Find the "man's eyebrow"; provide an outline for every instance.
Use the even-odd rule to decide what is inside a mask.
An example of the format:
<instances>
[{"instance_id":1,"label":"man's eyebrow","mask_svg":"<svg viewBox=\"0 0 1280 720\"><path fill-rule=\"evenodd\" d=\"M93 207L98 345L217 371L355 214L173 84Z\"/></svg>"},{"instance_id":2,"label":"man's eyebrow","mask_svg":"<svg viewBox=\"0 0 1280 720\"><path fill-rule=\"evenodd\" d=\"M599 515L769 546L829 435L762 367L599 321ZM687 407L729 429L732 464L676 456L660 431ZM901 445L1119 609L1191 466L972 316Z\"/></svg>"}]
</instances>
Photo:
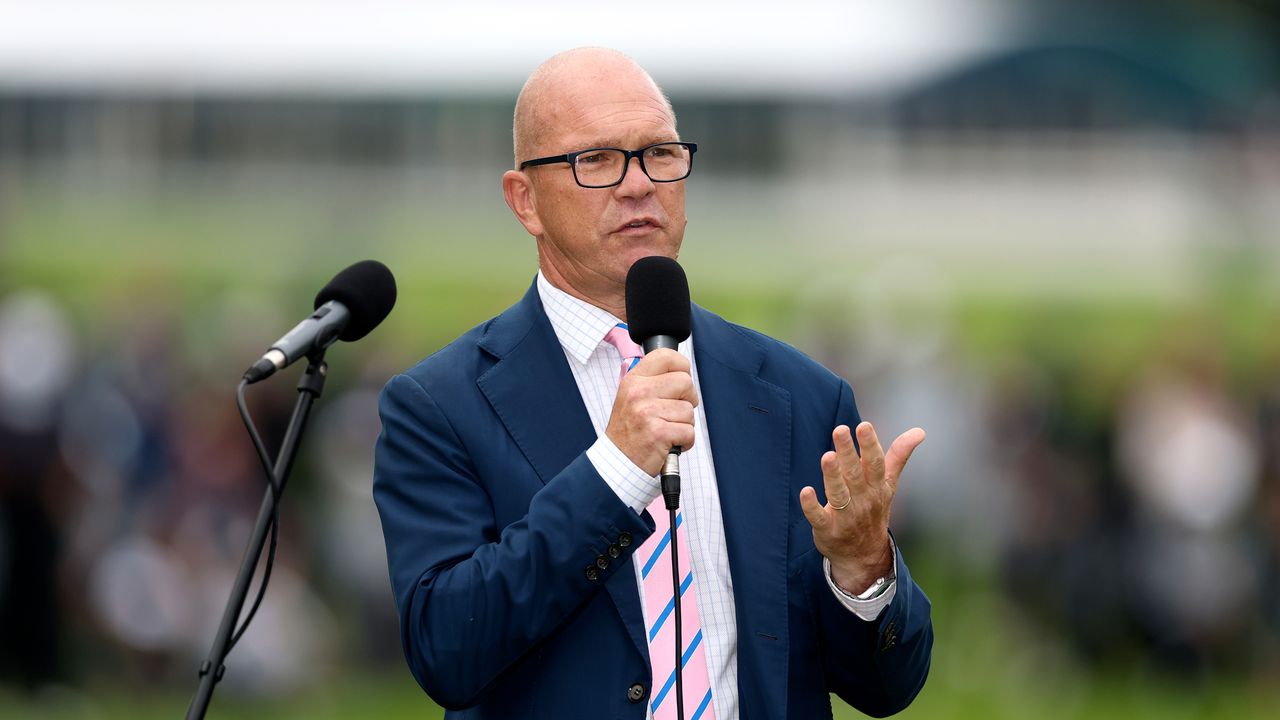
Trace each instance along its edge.
<instances>
[{"instance_id":1,"label":"man's eyebrow","mask_svg":"<svg viewBox=\"0 0 1280 720\"><path fill-rule=\"evenodd\" d=\"M598 139L589 145L585 145L579 149L596 148L610 148L633 149L626 146L621 138L614 137L610 138ZM664 142L678 142L678 137L652 136L651 138L643 142L634 149Z\"/></svg>"},{"instance_id":2,"label":"man's eyebrow","mask_svg":"<svg viewBox=\"0 0 1280 720\"><path fill-rule=\"evenodd\" d=\"M591 148L602 147L622 147L622 141L615 137L613 138L596 139L591 144L586 146Z\"/></svg>"}]
</instances>

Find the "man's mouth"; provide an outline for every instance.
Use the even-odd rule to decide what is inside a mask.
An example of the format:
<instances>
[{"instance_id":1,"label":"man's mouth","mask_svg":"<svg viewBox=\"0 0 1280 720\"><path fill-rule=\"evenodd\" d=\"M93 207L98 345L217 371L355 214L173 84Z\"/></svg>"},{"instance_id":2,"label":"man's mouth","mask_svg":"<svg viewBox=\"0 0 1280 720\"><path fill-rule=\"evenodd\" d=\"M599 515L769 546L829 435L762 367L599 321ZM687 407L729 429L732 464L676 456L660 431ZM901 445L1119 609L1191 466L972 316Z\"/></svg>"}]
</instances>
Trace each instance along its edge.
<instances>
[{"instance_id":1,"label":"man's mouth","mask_svg":"<svg viewBox=\"0 0 1280 720\"><path fill-rule=\"evenodd\" d=\"M618 227L614 232L622 232L651 229L655 229L659 227L658 223L653 218L640 218L629 221Z\"/></svg>"}]
</instances>

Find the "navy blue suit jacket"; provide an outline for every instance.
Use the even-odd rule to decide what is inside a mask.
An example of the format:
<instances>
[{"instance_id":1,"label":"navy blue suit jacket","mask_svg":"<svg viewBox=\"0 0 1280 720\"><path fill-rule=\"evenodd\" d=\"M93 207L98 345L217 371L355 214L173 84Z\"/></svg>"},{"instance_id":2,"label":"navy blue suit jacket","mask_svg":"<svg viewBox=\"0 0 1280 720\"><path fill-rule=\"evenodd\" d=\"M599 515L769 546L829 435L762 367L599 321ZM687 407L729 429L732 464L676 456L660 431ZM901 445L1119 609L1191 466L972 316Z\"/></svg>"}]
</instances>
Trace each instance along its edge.
<instances>
[{"instance_id":1,"label":"navy blue suit jacket","mask_svg":"<svg viewBox=\"0 0 1280 720\"><path fill-rule=\"evenodd\" d=\"M519 303L386 384L380 402L383 429L377 444L374 495L381 517L405 654L412 673L428 694L455 718L643 719L651 691L650 669L632 555L654 528L648 513L638 515L616 497L584 454L597 437L534 285ZM858 417L849 385L791 347L694 307L693 328L701 392L712 443L737 615L740 717L758 720L831 718L830 692L870 715L884 716L905 707L923 686L933 641L929 602L898 555L896 598L876 622L865 622L837 602L828 585L797 495L805 484L822 491L820 461L836 424L856 425Z\"/></svg>"}]
</instances>

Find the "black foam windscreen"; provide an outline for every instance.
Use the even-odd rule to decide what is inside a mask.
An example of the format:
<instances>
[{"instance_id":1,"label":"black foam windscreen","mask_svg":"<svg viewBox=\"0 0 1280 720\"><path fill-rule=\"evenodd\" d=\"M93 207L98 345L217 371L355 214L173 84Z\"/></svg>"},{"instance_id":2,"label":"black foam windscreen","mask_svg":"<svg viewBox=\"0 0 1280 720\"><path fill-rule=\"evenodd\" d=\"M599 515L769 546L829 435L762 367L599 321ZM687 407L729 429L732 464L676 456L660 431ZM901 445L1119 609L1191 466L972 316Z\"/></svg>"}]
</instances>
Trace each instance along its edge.
<instances>
[{"instance_id":1,"label":"black foam windscreen","mask_svg":"<svg viewBox=\"0 0 1280 720\"><path fill-rule=\"evenodd\" d=\"M625 295L629 336L636 342L643 344L647 339L657 336L670 336L680 343L689 337L691 330L690 295L686 276L680 265L673 259L661 255L637 259L628 272Z\"/></svg>"},{"instance_id":2,"label":"black foam windscreen","mask_svg":"<svg viewBox=\"0 0 1280 720\"><path fill-rule=\"evenodd\" d=\"M315 308L335 299L340 302L349 310L350 318L339 337L343 341L355 341L365 336L386 318L394 306L397 293L395 281L391 271L383 264L374 260L364 260L350 266L340 272L318 292L315 298Z\"/></svg>"}]
</instances>

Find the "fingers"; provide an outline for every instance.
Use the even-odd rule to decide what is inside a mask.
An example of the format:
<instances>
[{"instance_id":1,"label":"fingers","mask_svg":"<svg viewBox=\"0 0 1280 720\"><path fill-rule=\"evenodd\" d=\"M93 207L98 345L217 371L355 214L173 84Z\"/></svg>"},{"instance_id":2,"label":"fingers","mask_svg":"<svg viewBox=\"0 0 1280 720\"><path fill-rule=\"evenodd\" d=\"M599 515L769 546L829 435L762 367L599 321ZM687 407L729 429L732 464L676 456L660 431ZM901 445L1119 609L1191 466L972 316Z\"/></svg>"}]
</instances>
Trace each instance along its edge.
<instances>
[{"instance_id":1,"label":"fingers","mask_svg":"<svg viewBox=\"0 0 1280 720\"><path fill-rule=\"evenodd\" d=\"M923 429L916 427L901 434L892 442L886 456L886 479L895 490L905 465L916 448L924 441L926 434Z\"/></svg>"},{"instance_id":2,"label":"fingers","mask_svg":"<svg viewBox=\"0 0 1280 720\"><path fill-rule=\"evenodd\" d=\"M684 424L692 426L695 421L695 407L687 401L676 399L660 399L654 401L655 415L665 421Z\"/></svg>"},{"instance_id":3,"label":"fingers","mask_svg":"<svg viewBox=\"0 0 1280 720\"><path fill-rule=\"evenodd\" d=\"M845 479L847 494L840 494L838 486L835 497L828 491L828 501L838 505L844 504L840 500L859 493L867 482L885 482L895 488L907 461L915 449L925 440L925 432L919 428L912 428L895 439L887 454L883 448L872 424L864 421L856 427L858 441L856 446L848 426L840 425L833 432L833 444L835 448L835 457L829 469L825 455L823 461L824 478L833 471Z\"/></svg>"},{"instance_id":4,"label":"fingers","mask_svg":"<svg viewBox=\"0 0 1280 720\"><path fill-rule=\"evenodd\" d=\"M829 451L821 457L821 465L825 492L828 505L840 508L846 507L851 502L851 491L844 472L844 467L837 452Z\"/></svg>"},{"instance_id":5,"label":"fingers","mask_svg":"<svg viewBox=\"0 0 1280 720\"><path fill-rule=\"evenodd\" d=\"M815 530L824 529L830 521L827 510L822 507L817 498L816 491L811 487L804 487L800 494L800 502L802 510L806 518Z\"/></svg>"},{"instance_id":6,"label":"fingers","mask_svg":"<svg viewBox=\"0 0 1280 720\"><path fill-rule=\"evenodd\" d=\"M694 389L691 376L677 371L656 376L638 376L633 378L629 375L622 380L618 392L618 397L630 402L636 402L651 398L656 399L682 401L694 407L698 405L698 398Z\"/></svg>"},{"instance_id":7,"label":"fingers","mask_svg":"<svg viewBox=\"0 0 1280 720\"><path fill-rule=\"evenodd\" d=\"M676 371L656 376L643 377L637 378L635 382L646 386L646 391L655 397L674 400L680 400L696 406L699 401L693 386L692 377L685 373Z\"/></svg>"},{"instance_id":8,"label":"fingers","mask_svg":"<svg viewBox=\"0 0 1280 720\"><path fill-rule=\"evenodd\" d=\"M656 449L663 458L671 447L679 447L685 452L694 446L696 437L695 429L691 420L686 422L655 419L651 432L651 436L656 439L657 445Z\"/></svg>"},{"instance_id":9,"label":"fingers","mask_svg":"<svg viewBox=\"0 0 1280 720\"><path fill-rule=\"evenodd\" d=\"M695 409L690 403L680 400L655 400L653 404L653 434L666 447L678 446L685 450L692 448L695 441Z\"/></svg>"},{"instance_id":10,"label":"fingers","mask_svg":"<svg viewBox=\"0 0 1280 720\"><path fill-rule=\"evenodd\" d=\"M861 460L850 430L847 425L839 425L833 432L833 445L841 465L846 472L851 491L863 483L863 469Z\"/></svg>"},{"instance_id":11,"label":"fingers","mask_svg":"<svg viewBox=\"0 0 1280 720\"><path fill-rule=\"evenodd\" d=\"M638 363L629 371L628 375L654 376L672 372L690 373L690 364L688 359L676 351L665 348L661 348L644 355Z\"/></svg>"},{"instance_id":12,"label":"fingers","mask_svg":"<svg viewBox=\"0 0 1280 720\"><path fill-rule=\"evenodd\" d=\"M653 352L643 358L623 379L619 389L619 394L625 394L683 400L696 406L699 401L694 389L687 358L671 350L662 349Z\"/></svg>"},{"instance_id":13,"label":"fingers","mask_svg":"<svg viewBox=\"0 0 1280 720\"><path fill-rule=\"evenodd\" d=\"M884 453L871 422L862 421L857 427L858 439L861 450L861 460L869 482L883 482L885 477L885 458Z\"/></svg>"}]
</instances>

